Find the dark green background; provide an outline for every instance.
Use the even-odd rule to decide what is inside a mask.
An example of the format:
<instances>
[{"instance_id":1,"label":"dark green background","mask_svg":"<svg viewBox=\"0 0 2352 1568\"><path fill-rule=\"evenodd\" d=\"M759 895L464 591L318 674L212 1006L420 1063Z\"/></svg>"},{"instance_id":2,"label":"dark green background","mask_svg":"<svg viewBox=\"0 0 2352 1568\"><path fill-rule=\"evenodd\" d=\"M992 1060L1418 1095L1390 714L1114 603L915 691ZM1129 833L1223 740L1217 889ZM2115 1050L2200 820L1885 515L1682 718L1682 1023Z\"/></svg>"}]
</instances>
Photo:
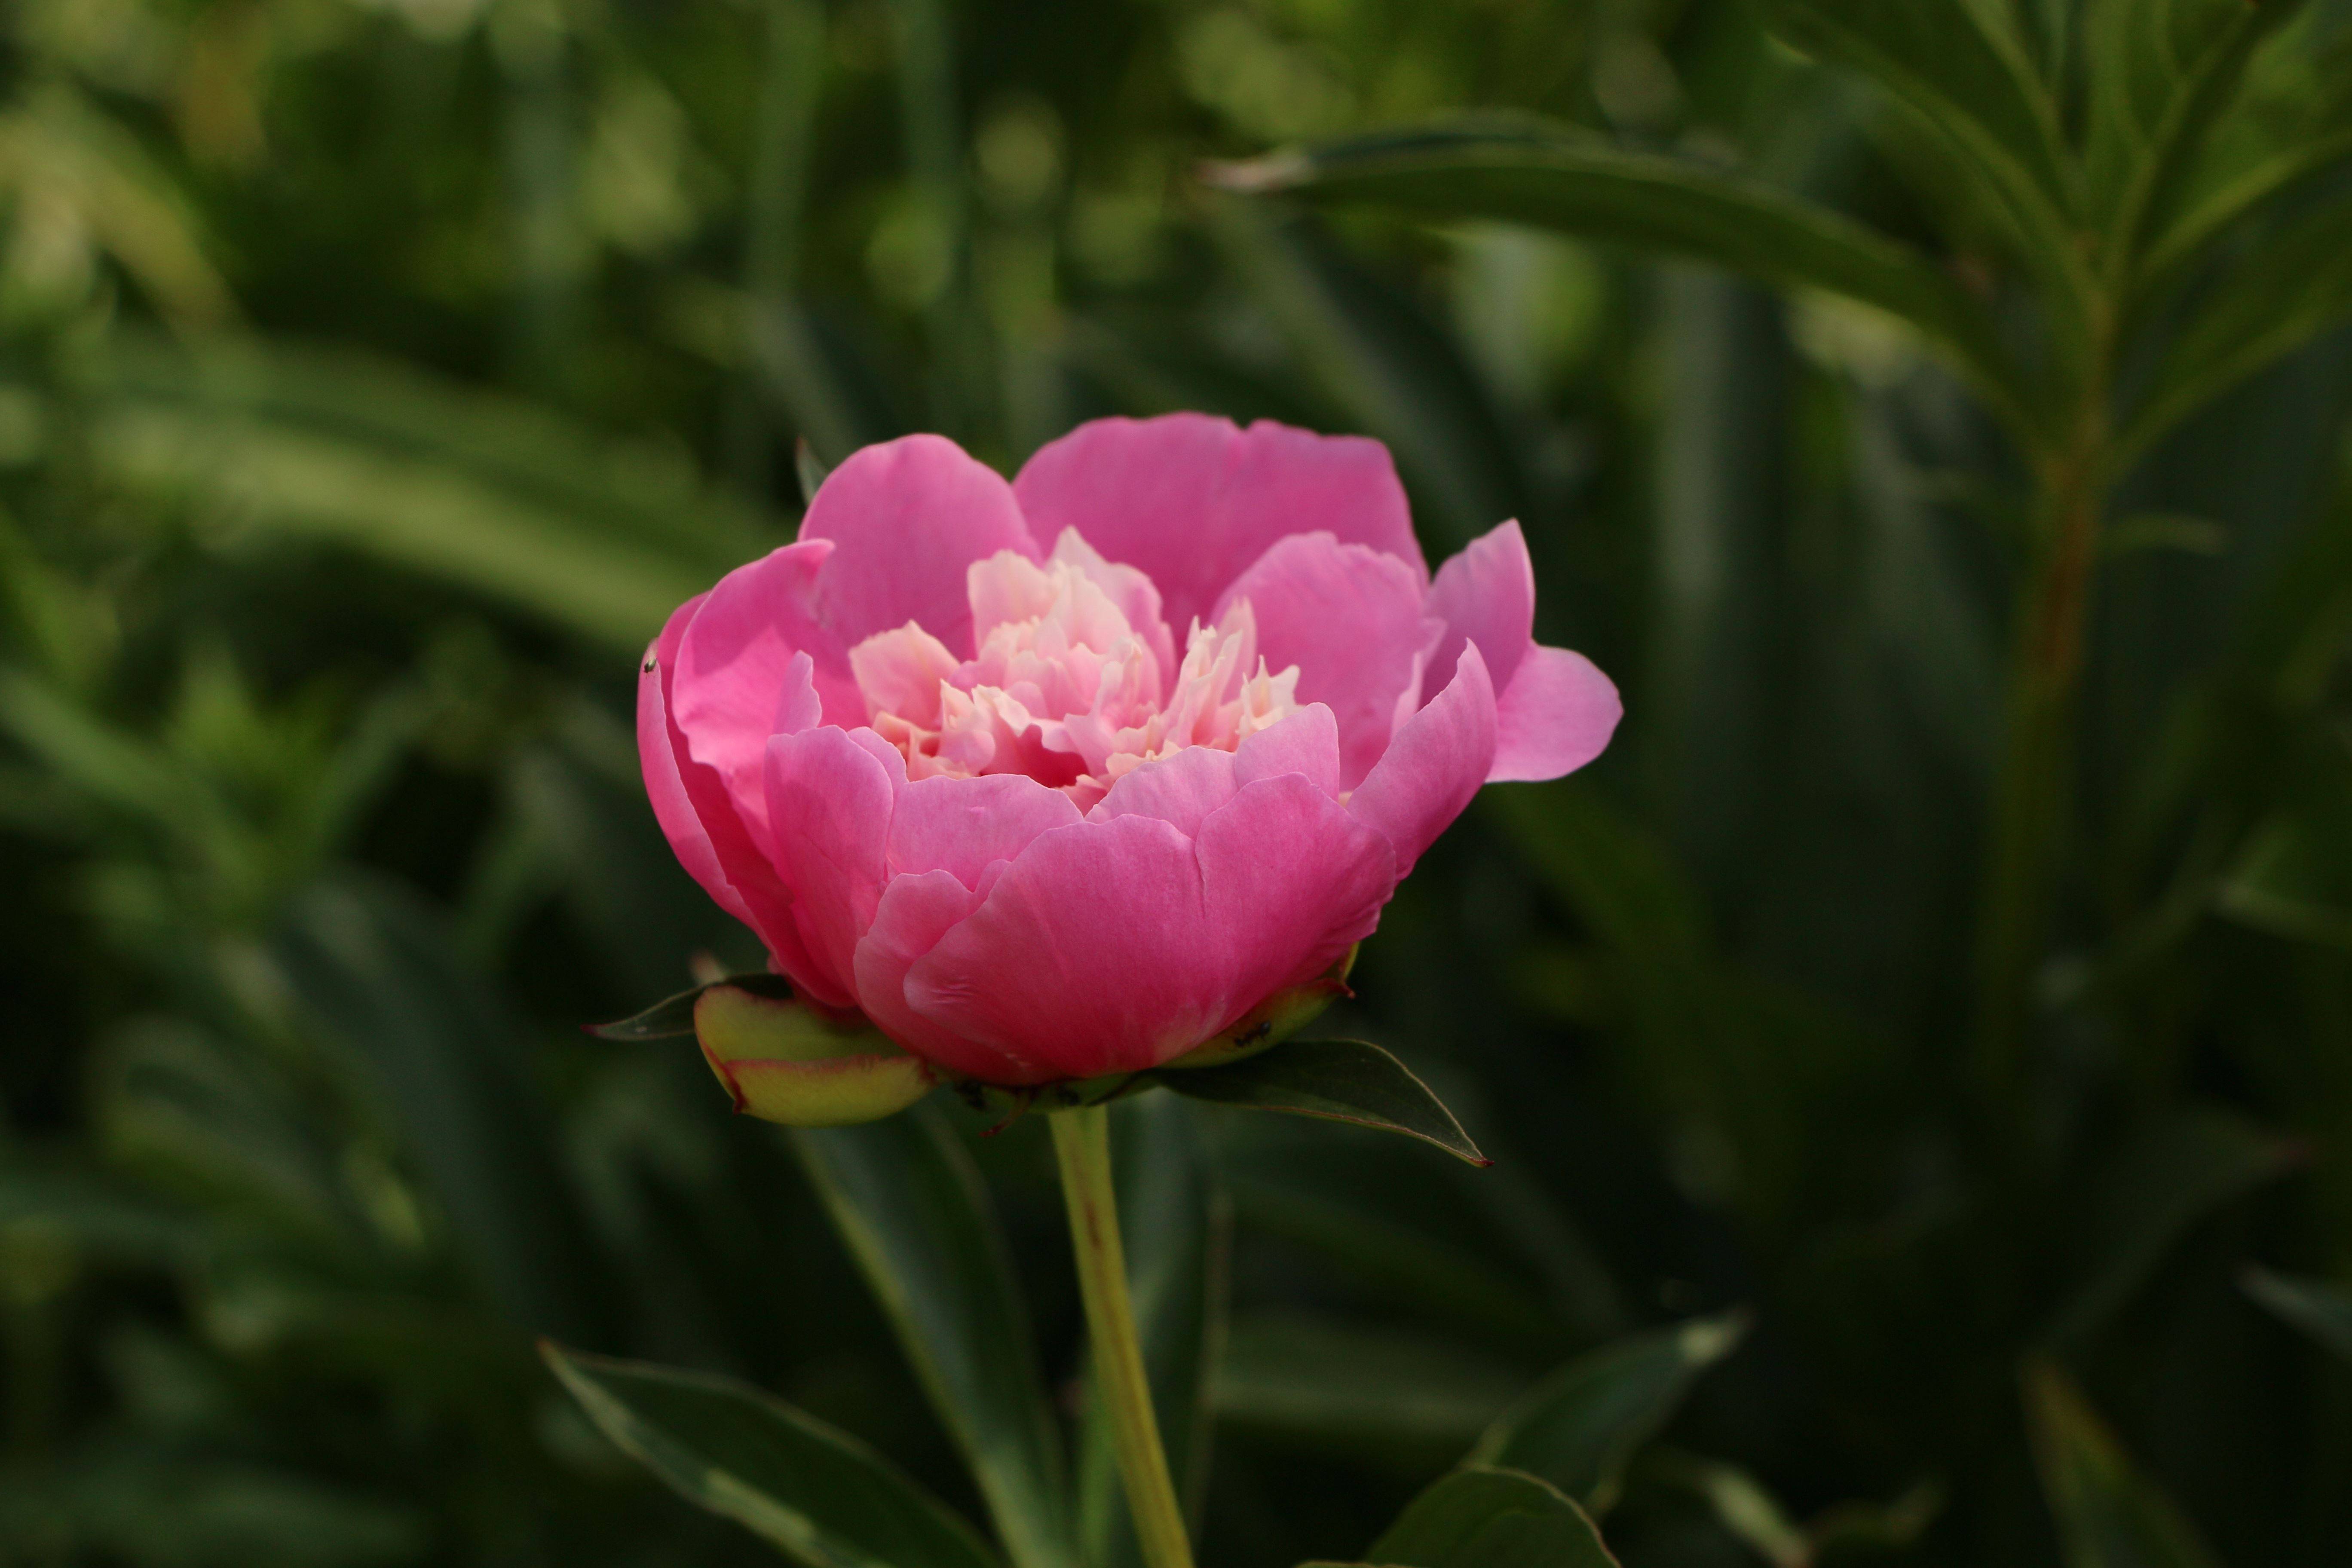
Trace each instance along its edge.
<instances>
[{"instance_id":1,"label":"dark green background","mask_svg":"<svg viewBox=\"0 0 2352 1568\"><path fill-rule=\"evenodd\" d=\"M1923 195L1921 147L1859 79L1806 61L1728 0L1432 1L16 0L0 29L0 1563L673 1564L763 1561L752 1539L673 1500L603 1444L532 1356L530 1336L747 1376L876 1444L967 1510L974 1495L778 1132L736 1121L689 1047L600 1044L578 1033L685 984L693 955L757 956L673 865L642 801L629 726L636 653L672 604L792 531L800 438L826 464L868 439L938 428L1003 468L1083 417L1189 407L1380 436L1397 455L1432 558L1515 515L1539 574L1538 634L1590 653L1625 689L1628 719L1607 756L1566 784L1492 788L1425 860L1366 947L1344 1023L1422 1069L1498 1163L1487 1173L1350 1130L1214 1119L1235 1226L1204 1562L1241 1568L1356 1554L1517 1390L1570 1354L1638 1328L1744 1306L1755 1327L1633 1469L1605 1528L1630 1566L1760 1563L1687 1484L1694 1452L1744 1467L1801 1521L1848 1502L1931 1501L1915 1541L1823 1556L1995 1568L2063 1560L2027 1432L2020 1369L2056 1362L2222 1563L2318 1568L2352 1557L2352 1380L2244 1290L2251 1264L2322 1279L2352 1272L2352 351L2323 335L2207 406L2126 478L2116 497L2021 1068L1999 1095L1970 1076L1976 913L2026 490L2016 451L1907 330L1859 308L1559 236L1238 198L1198 183L1197 163L1464 110L1534 111L1790 187L1920 246L2019 317L1999 246ZM1074 1373L1080 1326L1044 1130L951 1111L1001 1202L1048 1375ZM2262 258L2260 224L2227 235L2210 274Z\"/></svg>"}]
</instances>

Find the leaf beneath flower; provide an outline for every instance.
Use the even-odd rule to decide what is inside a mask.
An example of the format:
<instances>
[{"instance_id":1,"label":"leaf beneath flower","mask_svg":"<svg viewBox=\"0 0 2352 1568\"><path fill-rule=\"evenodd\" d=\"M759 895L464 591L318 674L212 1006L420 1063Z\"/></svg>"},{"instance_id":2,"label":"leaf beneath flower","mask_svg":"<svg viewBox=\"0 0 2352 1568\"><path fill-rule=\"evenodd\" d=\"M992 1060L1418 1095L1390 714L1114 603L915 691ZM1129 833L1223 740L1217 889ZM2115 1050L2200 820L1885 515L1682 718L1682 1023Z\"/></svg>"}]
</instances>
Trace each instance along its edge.
<instances>
[{"instance_id":1,"label":"leaf beneath flower","mask_svg":"<svg viewBox=\"0 0 2352 1568\"><path fill-rule=\"evenodd\" d=\"M730 986L774 1000L791 1000L793 994L789 981L778 974L755 973L731 976L676 994L625 1019L607 1024L588 1026L585 1032L601 1039L637 1041L677 1037L695 1034L694 1007L704 993L718 985Z\"/></svg>"},{"instance_id":2,"label":"leaf beneath flower","mask_svg":"<svg viewBox=\"0 0 2352 1568\"><path fill-rule=\"evenodd\" d=\"M1156 1082L1188 1097L1226 1104L1305 1115L1396 1131L1423 1140L1478 1166L1490 1164L1448 1109L1410 1068L1385 1049L1367 1042L1345 1040L1290 1041L1278 1048L1223 1066L1154 1073Z\"/></svg>"}]
</instances>

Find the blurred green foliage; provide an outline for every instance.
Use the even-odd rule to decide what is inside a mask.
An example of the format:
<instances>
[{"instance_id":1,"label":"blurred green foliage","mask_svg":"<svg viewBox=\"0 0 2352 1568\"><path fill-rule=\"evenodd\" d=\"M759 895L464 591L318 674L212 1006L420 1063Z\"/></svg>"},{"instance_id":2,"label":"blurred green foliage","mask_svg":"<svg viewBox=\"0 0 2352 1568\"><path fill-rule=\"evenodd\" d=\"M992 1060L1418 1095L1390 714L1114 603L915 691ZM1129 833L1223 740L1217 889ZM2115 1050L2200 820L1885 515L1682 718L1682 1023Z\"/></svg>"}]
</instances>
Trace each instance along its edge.
<instances>
[{"instance_id":1,"label":"blurred green foliage","mask_svg":"<svg viewBox=\"0 0 2352 1568\"><path fill-rule=\"evenodd\" d=\"M1427 858L1363 953L1349 1026L1412 1060L1499 1164L1476 1173L1403 1140L1175 1105L1121 1130L1162 1165L1121 1173L1194 1295L1146 1299L1197 1352L1153 1368L1205 1402L1178 1455L1215 1563L1353 1558L1465 1452L1528 1467L1593 1507L1628 1564L2339 1564L2352 1551L2352 1371L2341 1358L2352 1258L2352 343L2343 335L2352 9L2270 1L2188 100L2231 105L2222 131L2120 210L2098 197L2212 43L2206 6L1971 0L2005 54L1975 98L2001 178L1852 68L1828 0L1765 6L1810 52L1775 42L1743 0L18 0L0 16L0 1561L12 1564L707 1564L773 1560L757 1537L680 1503L603 1439L532 1352L532 1336L743 1378L881 1452L969 1519L1067 1482L1087 1559L1122 1561L1109 1470L1083 1411L1077 1308L1043 1131L938 1107L875 1141L736 1123L691 1052L578 1034L756 952L677 870L641 800L628 718L636 653L670 605L792 530L797 467L910 428L942 429L1004 467L1084 416L1194 407L1379 435L1396 452L1433 555L1517 515L1542 574L1541 630L1619 676L1631 717L1589 777L1495 790ZM2060 300L2126 295L2147 349L2110 367L2144 419L2107 509L2071 751L2028 868L2013 1050L1988 1091L1979 931L2014 638L2037 560L2033 459L1916 329L1868 307L1501 222L1297 207L1205 188L1195 163L1464 111L1534 113L1821 205L1915 248L1993 321L1998 348L2073 342ZM2084 222L2139 237L2128 279L2078 256L2034 137L2087 148ZM969 1313L893 1326L865 1279L974 1270ZM1024 1337L1063 1409L1031 1409L977 1345ZM938 1247L865 1224L925 1180ZM2003 114L2010 70L2062 86L2050 125ZM1729 242L1701 253L1782 279L1803 276ZM1692 247L1647 205L1622 238ZM2021 374L2030 398L2064 386L2056 358Z\"/></svg>"}]
</instances>

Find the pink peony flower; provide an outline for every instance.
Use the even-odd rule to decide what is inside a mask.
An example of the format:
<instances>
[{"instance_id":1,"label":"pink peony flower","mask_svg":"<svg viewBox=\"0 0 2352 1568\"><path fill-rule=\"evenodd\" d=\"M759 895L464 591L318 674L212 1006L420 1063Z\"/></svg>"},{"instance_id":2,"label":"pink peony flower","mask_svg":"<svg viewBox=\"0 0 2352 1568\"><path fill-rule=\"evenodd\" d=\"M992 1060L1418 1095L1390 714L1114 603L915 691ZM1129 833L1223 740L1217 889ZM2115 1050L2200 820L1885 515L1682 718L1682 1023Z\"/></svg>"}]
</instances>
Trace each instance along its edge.
<instances>
[{"instance_id":1,"label":"pink peony flower","mask_svg":"<svg viewBox=\"0 0 2352 1568\"><path fill-rule=\"evenodd\" d=\"M1090 423L1038 452L1011 484L940 437L915 436L860 450L831 475L810 505L799 542L739 569L674 613L643 663L637 722L645 778L659 821L688 871L765 942L772 966L823 1007L858 1011L914 1057L953 1074L1013 1087L1151 1068L1194 1048L1281 992L1313 982L1369 934L1401 879L1484 782L1559 777L1601 751L1622 712L1614 686L1580 655L1532 642L1533 576L1518 525L1506 521L1429 577L1387 451L1374 441L1181 415Z\"/></svg>"}]
</instances>

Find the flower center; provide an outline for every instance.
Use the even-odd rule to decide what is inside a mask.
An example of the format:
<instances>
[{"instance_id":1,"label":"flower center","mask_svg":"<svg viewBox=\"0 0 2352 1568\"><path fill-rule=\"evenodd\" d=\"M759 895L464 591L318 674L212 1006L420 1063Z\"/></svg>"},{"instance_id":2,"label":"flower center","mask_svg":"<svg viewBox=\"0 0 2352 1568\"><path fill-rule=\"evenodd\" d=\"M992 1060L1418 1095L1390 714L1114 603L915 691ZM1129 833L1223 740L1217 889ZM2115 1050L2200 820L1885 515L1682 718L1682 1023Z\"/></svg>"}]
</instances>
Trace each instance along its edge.
<instances>
[{"instance_id":1,"label":"flower center","mask_svg":"<svg viewBox=\"0 0 2352 1568\"><path fill-rule=\"evenodd\" d=\"M1170 673L1172 650L1156 590L1143 573L1106 561L1068 529L1044 566L1009 551L971 565L967 580L979 652L962 662L916 623L870 637L850 651L850 663L877 732L906 755L909 779L1018 773L1067 792L1084 811L1133 767L1194 745L1228 751L1296 710L1297 668L1270 675L1256 651L1255 622L1247 601L1235 604L1215 626L1191 626L1181 662Z\"/></svg>"}]
</instances>

